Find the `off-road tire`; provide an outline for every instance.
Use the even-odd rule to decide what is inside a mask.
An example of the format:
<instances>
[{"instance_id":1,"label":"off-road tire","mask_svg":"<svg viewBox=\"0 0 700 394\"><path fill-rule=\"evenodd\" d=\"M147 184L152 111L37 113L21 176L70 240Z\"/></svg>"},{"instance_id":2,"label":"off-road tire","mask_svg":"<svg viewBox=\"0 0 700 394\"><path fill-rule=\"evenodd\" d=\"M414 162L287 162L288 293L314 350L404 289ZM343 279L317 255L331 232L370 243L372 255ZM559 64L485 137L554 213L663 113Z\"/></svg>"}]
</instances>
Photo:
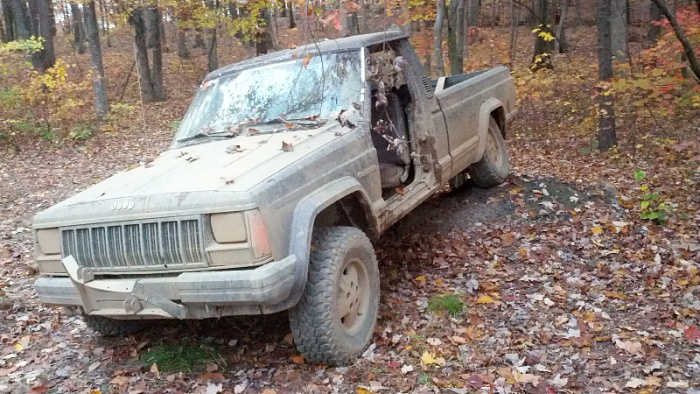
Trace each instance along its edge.
<instances>
[{"instance_id":1,"label":"off-road tire","mask_svg":"<svg viewBox=\"0 0 700 394\"><path fill-rule=\"evenodd\" d=\"M308 280L300 301L289 313L290 324L296 347L308 361L334 366L348 365L355 361L365 350L371 341L377 318L380 292L378 267L373 247L366 235L361 230L351 227L327 227L316 230L312 240L309 264ZM341 311L348 311L344 316L340 316Z\"/></svg>"},{"instance_id":2,"label":"off-road tire","mask_svg":"<svg viewBox=\"0 0 700 394\"><path fill-rule=\"evenodd\" d=\"M508 151L500 129L495 119L490 118L485 151L481 160L471 166L468 170L471 178L476 186L482 188L489 188L494 187L502 183L508 177L510 170Z\"/></svg>"},{"instance_id":3,"label":"off-road tire","mask_svg":"<svg viewBox=\"0 0 700 394\"><path fill-rule=\"evenodd\" d=\"M104 336L112 337L123 336L127 336L143 330L148 327L148 322L141 320L123 320L113 319L102 316L84 315L83 318L87 325L87 326Z\"/></svg>"}]
</instances>

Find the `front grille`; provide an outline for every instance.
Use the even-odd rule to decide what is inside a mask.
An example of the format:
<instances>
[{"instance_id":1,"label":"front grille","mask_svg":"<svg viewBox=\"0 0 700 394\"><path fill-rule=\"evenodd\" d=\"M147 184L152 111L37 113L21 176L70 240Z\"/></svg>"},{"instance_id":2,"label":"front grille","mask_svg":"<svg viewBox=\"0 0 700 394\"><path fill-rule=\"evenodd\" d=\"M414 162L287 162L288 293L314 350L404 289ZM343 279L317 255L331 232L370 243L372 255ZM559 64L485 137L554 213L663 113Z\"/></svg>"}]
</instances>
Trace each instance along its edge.
<instances>
[{"instance_id":1,"label":"front grille","mask_svg":"<svg viewBox=\"0 0 700 394\"><path fill-rule=\"evenodd\" d=\"M184 268L201 265L205 260L203 256L201 222L197 219L184 219L182 220L166 220L154 222L128 223L111 225L70 228L62 230L62 238L63 256L72 255L80 266L109 269L154 268Z\"/></svg>"}]
</instances>

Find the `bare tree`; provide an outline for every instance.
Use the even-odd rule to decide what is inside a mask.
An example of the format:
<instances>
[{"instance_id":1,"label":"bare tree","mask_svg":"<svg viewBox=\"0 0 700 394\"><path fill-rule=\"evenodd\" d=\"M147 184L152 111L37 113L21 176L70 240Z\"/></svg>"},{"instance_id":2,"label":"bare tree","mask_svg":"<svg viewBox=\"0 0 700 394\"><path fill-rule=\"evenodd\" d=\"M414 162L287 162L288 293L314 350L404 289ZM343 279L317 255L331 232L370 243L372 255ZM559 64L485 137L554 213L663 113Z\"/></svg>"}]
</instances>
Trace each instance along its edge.
<instances>
[{"instance_id":1,"label":"bare tree","mask_svg":"<svg viewBox=\"0 0 700 394\"><path fill-rule=\"evenodd\" d=\"M94 0L83 4L84 8L85 27L90 48L91 59L93 75L93 87L95 95L95 107L97 119L100 119L109 113L109 104L107 99L106 86L104 78L104 72L99 35L99 27L98 27Z\"/></svg>"},{"instance_id":2,"label":"bare tree","mask_svg":"<svg viewBox=\"0 0 700 394\"><path fill-rule=\"evenodd\" d=\"M614 100L614 96L610 90L610 82L613 77L612 57L613 57L612 41L611 12L611 3L616 0L599 0L597 14L598 36L598 50L599 82L596 87L596 91L598 104L598 137L599 149L605 152L617 144L615 123Z\"/></svg>"}]
</instances>

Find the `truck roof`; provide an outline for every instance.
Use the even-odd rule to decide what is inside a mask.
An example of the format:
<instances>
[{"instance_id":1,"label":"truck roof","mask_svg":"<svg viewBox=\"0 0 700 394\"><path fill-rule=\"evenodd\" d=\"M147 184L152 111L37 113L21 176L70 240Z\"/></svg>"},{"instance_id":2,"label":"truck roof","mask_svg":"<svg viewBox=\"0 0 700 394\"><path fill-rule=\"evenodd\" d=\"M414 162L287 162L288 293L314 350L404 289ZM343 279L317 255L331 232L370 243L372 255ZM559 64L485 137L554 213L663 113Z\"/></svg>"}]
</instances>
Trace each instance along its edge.
<instances>
[{"instance_id":1,"label":"truck roof","mask_svg":"<svg viewBox=\"0 0 700 394\"><path fill-rule=\"evenodd\" d=\"M236 63L220 68L210 73L205 77L204 82L225 75L253 67L276 62L287 59L307 53L319 53L358 49L402 38L408 38L408 35L399 29L392 29L386 31L335 39L328 39L300 46L296 48L277 51L262 56L256 57Z\"/></svg>"}]
</instances>

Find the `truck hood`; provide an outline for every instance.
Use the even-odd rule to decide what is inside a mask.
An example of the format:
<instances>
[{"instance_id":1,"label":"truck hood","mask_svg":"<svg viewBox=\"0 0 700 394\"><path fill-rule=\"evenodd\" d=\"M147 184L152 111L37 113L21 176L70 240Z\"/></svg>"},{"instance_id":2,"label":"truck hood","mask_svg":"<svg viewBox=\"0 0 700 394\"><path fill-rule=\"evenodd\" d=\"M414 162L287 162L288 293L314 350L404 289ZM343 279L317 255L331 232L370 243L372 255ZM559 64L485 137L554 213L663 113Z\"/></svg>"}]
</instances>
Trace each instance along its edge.
<instances>
[{"instance_id":1,"label":"truck hood","mask_svg":"<svg viewBox=\"0 0 700 394\"><path fill-rule=\"evenodd\" d=\"M37 214L34 221L35 226L42 227L60 224L64 226L74 222L120 220L180 214L199 214L224 209L247 209L255 206L254 196L251 189L302 158L349 130L341 127L334 121L320 128L213 140L205 143L169 149L152 160L135 165Z\"/></svg>"}]
</instances>

